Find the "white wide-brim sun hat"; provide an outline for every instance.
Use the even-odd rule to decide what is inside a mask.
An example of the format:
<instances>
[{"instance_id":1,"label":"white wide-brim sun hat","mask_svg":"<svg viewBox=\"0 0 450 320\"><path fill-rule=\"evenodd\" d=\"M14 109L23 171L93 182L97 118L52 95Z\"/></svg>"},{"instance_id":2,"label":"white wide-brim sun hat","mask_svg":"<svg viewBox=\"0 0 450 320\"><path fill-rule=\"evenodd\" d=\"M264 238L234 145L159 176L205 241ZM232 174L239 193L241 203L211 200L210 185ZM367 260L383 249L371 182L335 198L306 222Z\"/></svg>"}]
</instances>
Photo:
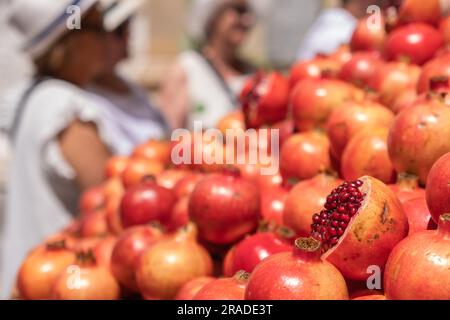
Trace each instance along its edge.
<instances>
[{"instance_id":1,"label":"white wide-brim sun hat","mask_svg":"<svg viewBox=\"0 0 450 320\"><path fill-rule=\"evenodd\" d=\"M11 14L9 18L10 23L22 33L24 41L21 48L32 57L37 58L47 51L57 40L69 30L67 21L72 18L74 14L78 14L82 15L98 2L97 0L15 0L12 5Z\"/></svg>"},{"instance_id":2,"label":"white wide-brim sun hat","mask_svg":"<svg viewBox=\"0 0 450 320\"><path fill-rule=\"evenodd\" d=\"M145 4L146 0L100 0L100 4L103 15L104 26L105 30L110 31L114 30L131 17Z\"/></svg>"},{"instance_id":3,"label":"white wide-brim sun hat","mask_svg":"<svg viewBox=\"0 0 450 320\"><path fill-rule=\"evenodd\" d=\"M82 15L95 5L99 4L99 8L104 16L104 29L110 32L119 26L136 12L146 0L14 0L9 20L11 25L18 29L22 35L24 40L22 45L22 49L33 58L38 58L43 54L59 39L67 32L70 31L68 21L76 14Z\"/></svg>"}]
</instances>

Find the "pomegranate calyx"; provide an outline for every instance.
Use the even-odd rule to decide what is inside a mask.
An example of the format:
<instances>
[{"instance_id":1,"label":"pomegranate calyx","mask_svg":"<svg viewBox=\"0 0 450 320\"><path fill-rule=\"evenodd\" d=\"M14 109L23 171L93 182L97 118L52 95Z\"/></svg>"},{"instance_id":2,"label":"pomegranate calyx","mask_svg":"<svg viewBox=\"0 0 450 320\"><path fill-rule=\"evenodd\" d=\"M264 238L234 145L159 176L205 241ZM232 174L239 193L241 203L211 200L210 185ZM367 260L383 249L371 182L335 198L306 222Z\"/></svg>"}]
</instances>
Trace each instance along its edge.
<instances>
[{"instance_id":1,"label":"pomegranate calyx","mask_svg":"<svg viewBox=\"0 0 450 320\"><path fill-rule=\"evenodd\" d=\"M405 172L403 173L399 173L397 179L397 183L402 190L413 190L419 188L419 179L417 175Z\"/></svg>"},{"instance_id":2,"label":"pomegranate calyx","mask_svg":"<svg viewBox=\"0 0 450 320\"><path fill-rule=\"evenodd\" d=\"M94 251L90 249L86 251L79 251L76 255L76 261L81 265L94 265L97 263L96 258L93 252Z\"/></svg>"},{"instance_id":3,"label":"pomegranate calyx","mask_svg":"<svg viewBox=\"0 0 450 320\"><path fill-rule=\"evenodd\" d=\"M446 236L450 237L450 213L445 213L441 215L440 214L438 226L438 231Z\"/></svg>"},{"instance_id":4,"label":"pomegranate calyx","mask_svg":"<svg viewBox=\"0 0 450 320\"><path fill-rule=\"evenodd\" d=\"M295 240L295 244L294 253L295 255L300 256L304 259L317 260L319 260L321 255L321 242L318 240L311 237L303 237Z\"/></svg>"},{"instance_id":5,"label":"pomegranate calyx","mask_svg":"<svg viewBox=\"0 0 450 320\"><path fill-rule=\"evenodd\" d=\"M64 239L63 239L56 241L47 243L46 245L47 249L52 250L66 249L67 248L66 244L66 240Z\"/></svg>"},{"instance_id":6,"label":"pomegranate calyx","mask_svg":"<svg viewBox=\"0 0 450 320\"><path fill-rule=\"evenodd\" d=\"M244 283L248 282L249 276L250 278L250 273L247 272L243 270L240 270L234 275L234 279L239 282L244 282Z\"/></svg>"}]
</instances>

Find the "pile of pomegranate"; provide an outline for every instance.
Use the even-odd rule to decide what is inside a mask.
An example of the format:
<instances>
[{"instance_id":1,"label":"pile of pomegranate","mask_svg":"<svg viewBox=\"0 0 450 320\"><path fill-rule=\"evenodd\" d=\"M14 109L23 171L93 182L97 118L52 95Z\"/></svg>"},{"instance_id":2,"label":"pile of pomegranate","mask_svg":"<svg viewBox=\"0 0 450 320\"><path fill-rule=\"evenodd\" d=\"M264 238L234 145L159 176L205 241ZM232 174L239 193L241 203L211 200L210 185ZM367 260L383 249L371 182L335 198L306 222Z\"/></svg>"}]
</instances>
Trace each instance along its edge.
<instances>
[{"instance_id":1,"label":"pile of pomegranate","mask_svg":"<svg viewBox=\"0 0 450 320\"><path fill-rule=\"evenodd\" d=\"M178 299L182 300L345 299L368 300L411 299L450 299L450 18L442 18L438 7L408 0L403 2L396 17L383 17L381 25L369 27L366 17L360 21L349 44L339 48L335 53L295 64L287 75L274 71L259 72L249 79L240 97L241 109L226 116L216 126L222 132L233 131L243 135L244 129L253 129L259 142L244 149L197 134L203 142L199 151L202 156L225 155L232 150L246 154L256 150L269 151L273 143L262 129L278 129L280 146L278 171L269 175L263 174L264 162L231 164L209 163L175 164L172 158L177 146L172 142L151 140L139 146L127 157L114 157L106 164L104 184L85 191L79 201L79 218L64 230L51 236L29 253L18 271L16 296L21 299ZM199 146L191 144L192 151Z\"/></svg>"}]
</instances>

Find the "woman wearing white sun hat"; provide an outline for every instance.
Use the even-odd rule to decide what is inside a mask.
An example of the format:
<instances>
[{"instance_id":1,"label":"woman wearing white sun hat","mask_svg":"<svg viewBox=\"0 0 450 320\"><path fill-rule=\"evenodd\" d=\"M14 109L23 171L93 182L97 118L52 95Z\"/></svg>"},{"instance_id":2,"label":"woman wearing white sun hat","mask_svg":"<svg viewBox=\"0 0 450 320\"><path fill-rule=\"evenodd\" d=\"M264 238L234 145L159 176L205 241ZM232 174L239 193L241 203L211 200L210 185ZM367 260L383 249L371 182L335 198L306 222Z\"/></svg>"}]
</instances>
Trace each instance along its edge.
<instances>
[{"instance_id":1,"label":"woman wearing white sun hat","mask_svg":"<svg viewBox=\"0 0 450 320\"><path fill-rule=\"evenodd\" d=\"M89 91L89 86L105 73L105 69L112 67L107 62L108 53L107 34L97 0L15 0L10 22L24 35L24 49L33 60L36 68L36 75L32 85L27 84L11 93L7 103L0 116L0 128L9 132L13 145L13 157L9 178L6 211L2 238L1 269L2 298L7 298L11 292L18 267L28 251L51 234L66 226L76 213L78 197L82 190L102 181L104 164L111 154L128 153L140 137L143 126L125 112L118 112L118 107L109 100ZM68 30L66 22L73 18L74 12L81 14L81 30ZM77 6L79 10L66 10L71 5ZM115 7L116 11L121 5L121 1ZM150 112L148 125L152 121Z\"/></svg>"},{"instance_id":2,"label":"woman wearing white sun hat","mask_svg":"<svg viewBox=\"0 0 450 320\"><path fill-rule=\"evenodd\" d=\"M255 16L251 2L246 0L198 0L193 3L192 11L189 17L188 33L199 45L197 50L189 50L181 53L164 82L161 97L162 109L173 128L184 127L192 128L195 121L201 121L204 128L213 127L220 118L237 107L237 98L247 75L253 69L239 58L238 50L244 41L249 30L253 25Z\"/></svg>"}]
</instances>

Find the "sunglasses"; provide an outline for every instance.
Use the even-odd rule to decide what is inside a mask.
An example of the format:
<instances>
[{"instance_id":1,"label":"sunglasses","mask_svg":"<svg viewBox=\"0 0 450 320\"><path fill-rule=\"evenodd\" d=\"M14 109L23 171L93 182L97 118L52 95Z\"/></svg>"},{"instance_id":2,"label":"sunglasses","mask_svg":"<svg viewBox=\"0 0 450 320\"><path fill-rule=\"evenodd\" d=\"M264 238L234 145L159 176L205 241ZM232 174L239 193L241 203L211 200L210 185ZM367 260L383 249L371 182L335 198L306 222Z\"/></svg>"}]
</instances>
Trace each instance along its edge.
<instances>
[{"instance_id":1,"label":"sunglasses","mask_svg":"<svg viewBox=\"0 0 450 320\"><path fill-rule=\"evenodd\" d=\"M244 15L250 13L251 11L249 6L245 4L231 4L229 8L236 12L236 13L240 15Z\"/></svg>"}]
</instances>

